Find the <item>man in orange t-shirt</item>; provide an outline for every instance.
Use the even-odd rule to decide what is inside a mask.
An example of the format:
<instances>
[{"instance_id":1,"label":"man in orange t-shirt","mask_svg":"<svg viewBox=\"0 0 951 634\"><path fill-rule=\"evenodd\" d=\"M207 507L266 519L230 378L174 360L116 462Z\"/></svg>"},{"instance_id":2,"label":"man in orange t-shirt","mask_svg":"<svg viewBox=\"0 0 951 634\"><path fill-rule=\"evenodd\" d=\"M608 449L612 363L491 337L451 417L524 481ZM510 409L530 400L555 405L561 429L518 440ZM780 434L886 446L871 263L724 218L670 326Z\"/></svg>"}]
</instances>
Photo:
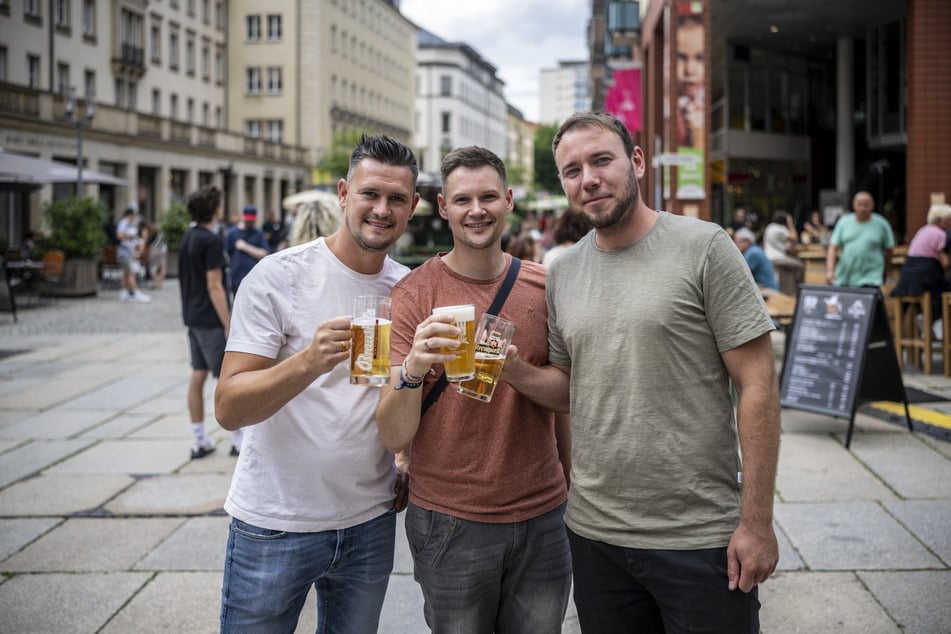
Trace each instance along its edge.
<instances>
[{"instance_id":1,"label":"man in orange t-shirt","mask_svg":"<svg viewBox=\"0 0 951 634\"><path fill-rule=\"evenodd\" d=\"M495 631L560 632L568 600L571 580L570 554L563 519L567 490L567 416L555 416L552 411L567 411L568 390L553 390L548 355L544 266L525 261L499 315L516 325L501 379L489 404L461 396L452 383L421 418L421 404L453 354L440 354L439 347L452 347L459 332L449 316L432 316L432 307L475 304L476 319L489 308L513 261L500 247L507 217L513 207L513 191L506 186L505 166L495 154L481 147L466 147L449 152L442 164L443 193L438 197L440 215L450 224L454 243L452 251L435 256L405 277L392 289L392 381L382 391L376 418L383 444L392 451L411 450L411 478L405 530L414 559L414 575L423 590L426 623L433 629L490 634Z\"/></svg>"}]
</instances>

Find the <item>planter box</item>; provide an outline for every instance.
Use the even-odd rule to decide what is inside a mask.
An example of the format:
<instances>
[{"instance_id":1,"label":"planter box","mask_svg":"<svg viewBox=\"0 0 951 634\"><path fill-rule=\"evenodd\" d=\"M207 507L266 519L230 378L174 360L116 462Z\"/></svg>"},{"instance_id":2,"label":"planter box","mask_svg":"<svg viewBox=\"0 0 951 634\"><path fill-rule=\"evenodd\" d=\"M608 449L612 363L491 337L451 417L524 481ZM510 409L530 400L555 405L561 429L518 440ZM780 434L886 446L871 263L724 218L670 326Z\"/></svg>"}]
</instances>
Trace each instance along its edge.
<instances>
[{"instance_id":1,"label":"planter box","mask_svg":"<svg viewBox=\"0 0 951 634\"><path fill-rule=\"evenodd\" d=\"M46 285L46 292L51 295L62 297L74 297L96 295L98 291L98 268L96 260L66 259L64 263L64 270L59 282Z\"/></svg>"}]
</instances>

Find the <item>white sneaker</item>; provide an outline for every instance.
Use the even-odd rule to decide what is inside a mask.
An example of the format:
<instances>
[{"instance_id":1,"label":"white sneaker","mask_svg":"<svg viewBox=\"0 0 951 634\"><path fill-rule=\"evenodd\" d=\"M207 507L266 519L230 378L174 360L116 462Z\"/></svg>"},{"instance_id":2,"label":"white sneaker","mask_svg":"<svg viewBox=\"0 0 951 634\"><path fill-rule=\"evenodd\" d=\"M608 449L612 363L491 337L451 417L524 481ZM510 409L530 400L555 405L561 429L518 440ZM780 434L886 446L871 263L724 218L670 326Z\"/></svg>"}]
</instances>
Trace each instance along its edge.
<instances>
[{"instance_id":1,"label":"white sneaker","mask_svg":"<svg viewBox=\"0 0 951 634\"><path fill-rule=\"evenodd\" d=\"M119 293L119 302L128 302L134 300L134 295L123 288Z\"/></svg>"},{"instance_id":2,"label":"white sneaker","mask_svg":"<svg viewBox=\"0 0 951 634\"><path fill-rule=\"evenodd\" d=\"M134 294L130 299L133 301L140 303L147 303L151 302L151 297L143 293L139 290L136 290Z\"/></svg>"}]
</instances>

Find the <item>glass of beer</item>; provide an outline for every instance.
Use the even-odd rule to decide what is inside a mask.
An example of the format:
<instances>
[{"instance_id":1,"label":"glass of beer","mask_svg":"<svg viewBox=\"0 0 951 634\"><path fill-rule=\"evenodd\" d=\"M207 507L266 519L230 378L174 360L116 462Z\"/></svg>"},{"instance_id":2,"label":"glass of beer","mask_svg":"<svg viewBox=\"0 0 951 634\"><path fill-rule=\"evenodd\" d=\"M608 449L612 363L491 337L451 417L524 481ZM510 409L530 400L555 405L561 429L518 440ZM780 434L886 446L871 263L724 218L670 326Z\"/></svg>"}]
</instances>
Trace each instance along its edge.
<instances>
[{"instance_id":1,"label":"glass of beer","mask_svg":"<svg viewBox=\"0 0 951 634\"><path fill-rule=\"evenodd\" d=\"M475 377L475 350L473 345L475 326L475 307L471 304L463 305L433 308L433 314L451 314L456 325L462 332L458 338L459 344L455 349L447 348L440 348L439 353L447 355L451 354L456 355L455 359L444 364L447 381L452 382L458 382Z\"/></svg>"},{"instance_id":2,"label":"glass of beer","mask_svg":"<svg viewBox=\"0 0 951 634\"><path fill-rule=\"evenodd\" d=\"M352 337L350 355L350 384L368 386L382 386L390 382L391 299L385 296L359 296L354 299L354 304L351 325Z\"/></svg>"},{"instance_id":3,"label":"glass of beer","mask_svg":"<svg viewBox=\"0 0 951 634\"><path fill-rule=\"evenodd\" d=\"M513 323L492 314L483 314L475 333L475 366L476 374L474 378L459 383L457 390L460 394L485 402L490 402L505 361L506 350L514 334L515 327Z\"/></svg>"}]
</instances>

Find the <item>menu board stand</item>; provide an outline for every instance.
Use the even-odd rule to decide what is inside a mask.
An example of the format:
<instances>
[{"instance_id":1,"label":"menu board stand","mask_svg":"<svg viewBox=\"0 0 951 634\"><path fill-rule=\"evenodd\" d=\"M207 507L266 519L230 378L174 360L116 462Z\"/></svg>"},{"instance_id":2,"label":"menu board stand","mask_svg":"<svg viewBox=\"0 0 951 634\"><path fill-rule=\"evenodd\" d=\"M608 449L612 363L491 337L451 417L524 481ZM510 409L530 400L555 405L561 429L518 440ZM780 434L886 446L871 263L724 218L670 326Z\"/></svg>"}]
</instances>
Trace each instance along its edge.
<instances>
[{"instance_id":1,"label":"menu board stand","mask_svg":"<svg viewBox=\"0 0 951 634\"><path fill-rule=\"evenodd\" d=\"M878 400L889 400L903 403L908 429L912 429L907 397L893 343L893 339L880 292L875 288L856 288L810 285L801 285L792 326L788 332L780 385L780 400L783 407L808 411L850 420L845 445L849 449L853 432L856 410L861 403Z\"/></svg>"}]
</instances>

